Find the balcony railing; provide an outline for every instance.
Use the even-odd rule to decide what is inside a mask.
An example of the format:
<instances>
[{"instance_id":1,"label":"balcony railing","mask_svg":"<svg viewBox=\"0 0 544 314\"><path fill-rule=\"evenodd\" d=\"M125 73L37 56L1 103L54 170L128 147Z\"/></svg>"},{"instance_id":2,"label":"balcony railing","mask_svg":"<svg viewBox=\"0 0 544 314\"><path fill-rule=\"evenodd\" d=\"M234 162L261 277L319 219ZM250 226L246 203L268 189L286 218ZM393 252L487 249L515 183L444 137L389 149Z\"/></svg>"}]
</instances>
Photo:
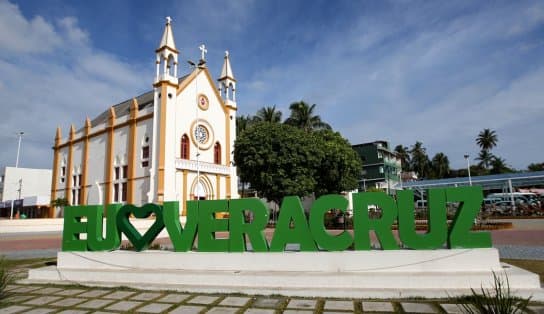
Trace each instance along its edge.
<instances>
[{"instance_id":1,"label":"balcony railing","mask_svg":"<svg viewBox=\"0 0 544 314\"><path fill-rule=\"evenodd\" d=\"M175 162L176 169L185 170L197 171L198 170L202 172L217 174L228 175L230 174L230 167L222 165L211 163L201 161L197 163L197 161L177 158Z\"/></svg>"}]
</instances>

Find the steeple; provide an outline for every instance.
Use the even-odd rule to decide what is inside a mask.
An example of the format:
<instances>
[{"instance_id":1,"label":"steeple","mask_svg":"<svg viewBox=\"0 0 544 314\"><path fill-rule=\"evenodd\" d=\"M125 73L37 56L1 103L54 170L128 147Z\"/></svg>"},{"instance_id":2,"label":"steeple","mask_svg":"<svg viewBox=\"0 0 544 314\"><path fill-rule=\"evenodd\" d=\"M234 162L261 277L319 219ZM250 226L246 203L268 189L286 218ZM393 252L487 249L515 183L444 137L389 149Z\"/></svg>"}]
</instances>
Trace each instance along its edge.
<instances>
[{"instance_id":1,"label":"steeple","mask_svg":"<svg viewBox=\"0 0 544 314\"><path fill-rule=\"evenodd\" d=\"M235 103L236 101L235 93L236 89L236 80L233 73L230 62L229 53L230 52L226 51L225 52L224 62L222 68L221 73L218 80L219 84L218 85L218 89L220 94L225 100L229 100Z\"/></svg>"},{"instance_id":2,"label":"steeple","mask_svg":"<svg viewBox=\"0 0 544 314\"><path fill-rule=\"evenodd\" d=\"M168 16L167 18L166 16L166 25L160 42L159 46L156 51L158 52L164 48L167 48L177 53L178 52L175 45L171 24L172 19Z\"/></svg>"},{"instance_id":3,"label":"steeple","mask_svg":"<svg viewBox=\"0 0 544 314\"><path fill-rule=\"evenodd\" d=\"M177 83L177 76L178 56L179 52L176 48L171 24L172 20L170 17L166 17L166 24L159 46L156 50L156 72L155 83L162 81L172 81L173 83Z\"/></svg>"}]
</instances>

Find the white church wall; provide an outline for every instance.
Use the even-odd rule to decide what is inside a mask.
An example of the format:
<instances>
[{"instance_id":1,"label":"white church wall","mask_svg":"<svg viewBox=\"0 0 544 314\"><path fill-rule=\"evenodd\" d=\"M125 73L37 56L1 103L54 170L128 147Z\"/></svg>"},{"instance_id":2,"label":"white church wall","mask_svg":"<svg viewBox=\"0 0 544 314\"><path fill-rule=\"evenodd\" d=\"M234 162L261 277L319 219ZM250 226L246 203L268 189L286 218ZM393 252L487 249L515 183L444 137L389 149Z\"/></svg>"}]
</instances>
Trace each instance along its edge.
<instances>
[{"instance_id":1,"label":"white church wall","mask_svg":"<svg viewBox=\"0 0 544 314\"><path fill-rule=\"evenodd\" d=\"M103 186L105 171L105 153L107 146L107 133L103 133L101 134L90 138L89 143L88 166L87 179L87 183L89 187L87 201L88 204L98 204L102 203L103 197Z\"/></svg>"},{"instance_id":2,"label":"white church wall","mask_svg":"<svg viewBox=\"0 0 544 314\"><path fill-rule=\"evenodd\" d=\"M152 119L147 119L137 123L136 130L136 139L135 156L136 160L135 169L135 177L140 178L138 177L150 176L149 169L151 168L152 148L153 143L152 130ZM145 145L149 145L149 153L148 166L143 168L142 163L142 149ZM145 140L147 136L148 141Z\"/></svg>"}]
</instances>

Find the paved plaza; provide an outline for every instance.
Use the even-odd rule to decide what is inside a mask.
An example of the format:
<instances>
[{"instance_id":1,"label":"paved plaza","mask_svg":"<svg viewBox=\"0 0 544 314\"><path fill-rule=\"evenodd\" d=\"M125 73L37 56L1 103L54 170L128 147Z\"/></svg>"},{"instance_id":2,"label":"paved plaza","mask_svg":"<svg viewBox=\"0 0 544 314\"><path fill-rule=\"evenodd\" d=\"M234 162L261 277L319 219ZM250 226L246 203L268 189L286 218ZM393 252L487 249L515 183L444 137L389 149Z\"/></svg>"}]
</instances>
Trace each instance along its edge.
<instances>
[{"instance_id":1,"label":"paved plaza","mask_svg":"<svg viewBox=\"0 0 544 314\"><path fill-rule=\"evenodd\" d=\"M308 313L463 313L458 305L446 300L376 300L354 299L301 298L276 296L264 296L213 294L185 293L169 291L142 291L133 289L74 286L58 286L42 284L12 284L7 287L8 297L0 301L0 313L4 314L11 313L68 313L77 314L82 313L201 313L228 314L241 313L256 314L297 313L301 314ZM532 303L530 313L544 313L544 304Z\"/></svg>"}]
</instances>

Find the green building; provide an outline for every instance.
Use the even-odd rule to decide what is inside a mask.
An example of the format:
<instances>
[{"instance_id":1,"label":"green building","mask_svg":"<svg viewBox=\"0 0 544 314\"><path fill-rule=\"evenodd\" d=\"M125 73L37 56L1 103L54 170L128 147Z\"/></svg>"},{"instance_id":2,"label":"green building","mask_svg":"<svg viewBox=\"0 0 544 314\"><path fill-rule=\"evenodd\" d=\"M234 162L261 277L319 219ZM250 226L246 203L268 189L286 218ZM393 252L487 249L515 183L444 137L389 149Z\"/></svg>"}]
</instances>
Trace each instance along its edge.
<instances>
[{"instance_id":1,"label":"green building","mask_svg":"<svg viewBox=\"0 0 544 314\"><path fill-rule=\"evenodd\" d=\"M401 160L394 151L390 149L389 143L386 141L373 141L375 142L364 143L351 146L359 155L363 163L363 168L361 174L361 178L359 182L359 190L364 191L373 187L385 190L390 194L394 194L394 190L400 186L401 164Z\"/></svg>"}]
</instances>

